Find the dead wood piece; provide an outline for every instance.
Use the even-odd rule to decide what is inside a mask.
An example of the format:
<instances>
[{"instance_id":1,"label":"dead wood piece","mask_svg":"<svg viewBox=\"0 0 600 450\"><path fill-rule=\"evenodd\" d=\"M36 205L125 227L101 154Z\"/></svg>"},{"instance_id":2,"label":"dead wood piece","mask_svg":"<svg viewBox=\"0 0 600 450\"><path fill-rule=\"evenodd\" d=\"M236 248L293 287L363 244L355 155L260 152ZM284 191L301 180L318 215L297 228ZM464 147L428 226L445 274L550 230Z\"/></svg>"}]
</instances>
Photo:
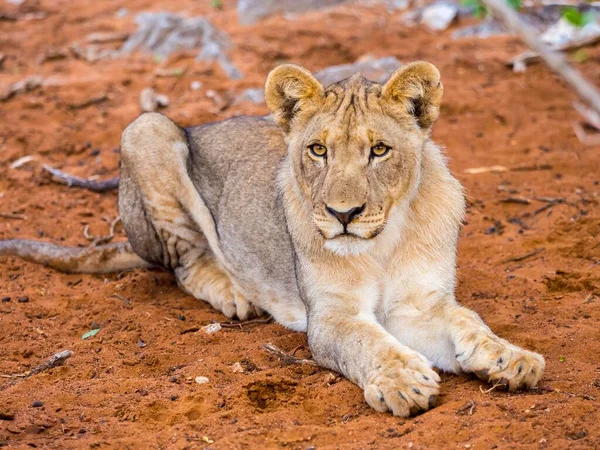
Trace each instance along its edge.
<instances>
[{"instance_id":1,"label":"dead wood piece","mask_svg":"<svg viewBox=\"0 0 600 450\"><path fill-rule=\"evenodd\" d=\"M126 41L129 37L129 33L115 32L94 32L86 35L86 41L91 44L96 44Z\"/></svg>"},{"instance_id":2,"label":"dead wood piece","mask_svg":"<svg viewBox=\"0 0 600 450\"><path fill-rule=\"evenodd\" d=\"M589 108L582 104L578 102L573 103L574 108L578 111L580 115L586 119L588 123L600 131L600 113Z\"/></svg>"},{"instance_id":3,"label":"dead wood piece","mask_svg":"<svg viewBox=\"0 0 600 450\"><path fill-rule=\"evenodd\" d=\"M78 187L87 189L96 192L104 192L117 189L119 184L119 177L109 179L102 181L91 180L78 177L65 173L46 164L43 164L43 169L51 174L54 180L62 184L65 184L70 187Z\"/></svg>"},{"instance_id":4,"label":"dead wood piece","mask_svg":"<svg viewBox=\"0 0 600 450\"><path fill-rule=\"evenodd\" d=\"M525 165L517 166L510 168L511 171L518 172L540 171L548 170L552 170L552 166L549 164L536 164L534 165Z\"/></svg>"},{"instance_id":5,"label":"dead wood piece","mask_svg":"<svg viewBox=\"0 0 600 450\"><path fill-rule=\"evenodd\" d=\"M565 200L563 199L557 199L557 200L553 202L549 202L545 205L541 207L534 211L534 212L530 215L535 216L553 207L554 206L565 202Z\"/></svg>"},{"instance_id":6,"label":"dead wood piece","mask_svg":"<svg viewBox=\"0 0 600 450\"><path fill-rule=\"evenodd\" d=\"M124 302L125 304L129 305L133 302L127 298L118 294L114 294L109 297L110 298L115 298L120 300Z\"/></svg>"},{"instance_id":7,"label":"dead wood piece","mask_svg":"<svg viewBox=\"0 0 600 450\"><path fill-rule=\"evenodd\" d=\"M544 249L546 248L538 248L526 254L520 256L512 257L506 259L501 262L502 263L515 262L519 262L534 256L546 250Z\"/></svg>"},{"instance_id":8,"label":"dead wood piece","mask_svg":"<svg viewBox=\"0 0 600 450\"><path fill-rule=\"evenodd\" d=\"M312 360L305 359L299 358L285 352L273 344L269 343L262 345L262 348L269 353L274 355L278 357L284 365L298 364L305 365L317 366L316 362Z\"/></svg>"},{"instance_id":9,"label":"dead wood piece","mask_svg":"<svg viewBox=\"0 0 600 450\"><path fill-rule=\"evenodd\" d=\"M551 69L562 77L569 86L588 104L597 112L600 113L600 93L597 88L580 74L580 72L573 68L562 54L552 50L539 39L533 27L529 26L522 20L517 12L504 0L482 0L484 5L511 30L515 32L533 51L537 52L540 56Z\"/></svg>"},{"instance_id":10,"label":"dead wood piece","mask_svg":"<svg viewBox=\"0 0 600 450\"><path fill-rule=\"evenodd\" d=\"M474 400L469 400L462 406L456 410L456 414L461 415L472 415L475 410L476 405Z\"/></svg>"},{"instance_id":11,"label":"dead wood piece","mask_svg":"<svg viewBox=\"0 0 600 450\"><path fill-rule=\"evenodd\" d=\"M27 220L27 216L20 214L4 213L0 212L0 217L8 219L23 220Z\"/></svg>"},{"instance_id":12,"label":"dead wood piece","mask_svg":"<svg viewBox=\"0 0 600 450\"><path fill-rule=\"evenodd\" d=\"M507 197L509 198L502 199L501 198L500 203L508 203L517 204L528 205L532 202L527 198L521 197Z\"/></svg>"},{"instance_id":13,"label":"dead wood piece","mask_svg":"<svg viewBox=\"0 0 600 450\"><path fill-rule=\"evenodd\" d=\"M523 72L527 65L542 60L542 56L538 53L534 51L526 51L518 55L506 62L507 66L512 67L515 72ZM549 47L550 50L564 52L578 49L592 45L600 41L600 34L596 34L581 39L575 40L559 46Z\"/></svg>"},{"instance_id":14,"label":"dead wood piece","mask_svg":"<svg viewBox=\"0 0 600 450\"><path fill-rule=\"evenodd\" d=\"M69 350L63 350L63 351L56 353L45 362L21 374L5 375L0 376L3 378L20 378L24 379L43 372L58 366L62 364L65 360L71 357L73 353Z\"/></svg>"},{"instance_id":15,"label":"dead wood piece","mask_svg":"<svg viewBox=\"0 0 600 450\"><path fill-rule=\"evenodd\" d=\"M578 122L574 122L572 126L573 126L573 130L576 136L581 143L586 146L596 146L600 145L600 134L596 133L592 134L587 133L582 125Z\"/></svg>"},{"instance_id":16,"label":"dead wood piece","mask_svg":"<svg viewBox=\"0 0 600 450\"><path fill-rule=\"evenodd\" d=\"M91 236L89 233L89 225L86 225L83 232L84 236L87 240L91 241L90 247L102 245L111 242L115 235L115 229L116 225L121 221L120 216L117 216L110 224L109 233L108 235L97 237Z\"/></svg>"},{"instance_id":17,"label":"dead wood piece","mask_svg":"<svg viewBox=\"0 0 600 450\"><path fill-rule=\"evenodd\" d=\"M224 328L243 328L243 326L261 324L266 324L270 323L274 320L270 315L266 317L258 318L249 320L232 323L223 322L219 322L219 325Z\"/></svg>"},{"instance_id":18,"label":"dead wood piece","mask_svg":"<svg viewBox=\"0 0 600 450\"><path fill-rule=\"evenodd\" d=\"M90 106L102 103L109 99L108 95L104 94L99 95L83 101L82 102L67 104L67 107L72 110L84 109Z\"/></svg>"},{"instance_id":19,"label":"dead wood piece","mask_svg":"<svg viewBox=\"0 0 600 450\"><path fill-rule=\"evenodd\" d=\"M465 169L465 173L469 174L494 173L501 173L510 171L517 172L539 171L546 170L551 170L552 166L549 164L537 164L533 165L523 165L512 167L507 167L499 165L471 168Z\"/></svg>"}]
</instances>

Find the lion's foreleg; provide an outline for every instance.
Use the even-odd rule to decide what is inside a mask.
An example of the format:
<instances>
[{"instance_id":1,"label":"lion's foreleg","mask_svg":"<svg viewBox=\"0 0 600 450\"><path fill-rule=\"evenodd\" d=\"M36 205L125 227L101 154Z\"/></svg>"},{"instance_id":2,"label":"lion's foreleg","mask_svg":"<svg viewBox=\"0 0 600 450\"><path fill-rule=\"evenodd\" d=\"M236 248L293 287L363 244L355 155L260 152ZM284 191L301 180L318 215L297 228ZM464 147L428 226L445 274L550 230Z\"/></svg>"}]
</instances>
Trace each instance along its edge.
<instances>
[{"instance_id":1,"label":"lion's foreleg","mask_svg":"<svg viewBox=\"0 0 600 450\"><path fill-rule=\"evenodd\" d=\"M491 383L504 385L510 390L535 387L544 371L544 360L541 355L522 349L495 335L476 313L458 304L450 293L430 292L415 293L405 296L387 311L383 324L402 343L424 354L439 368L457 373L462 371L475 373L481 378Z\"/></svg>"},{"instance_id":2,"label":"lion's foreleg","mask_svg":"<svg viewBox=\"0 0 600 450\"><path fill-rule=\"evenodd\" d=\"M361 297L359 288L353 292L326 292L318 293L314 291L309 295L308 332L309 345L315 360L318 364L340 372L363 389L365 398L369 405L380 412L391 411L395 415L405 417L433 407L439 390L439 377L431 368L431 363L418 353L401 344L377 322L372 307L372 299Z\"/></svg>"}]
</instances>

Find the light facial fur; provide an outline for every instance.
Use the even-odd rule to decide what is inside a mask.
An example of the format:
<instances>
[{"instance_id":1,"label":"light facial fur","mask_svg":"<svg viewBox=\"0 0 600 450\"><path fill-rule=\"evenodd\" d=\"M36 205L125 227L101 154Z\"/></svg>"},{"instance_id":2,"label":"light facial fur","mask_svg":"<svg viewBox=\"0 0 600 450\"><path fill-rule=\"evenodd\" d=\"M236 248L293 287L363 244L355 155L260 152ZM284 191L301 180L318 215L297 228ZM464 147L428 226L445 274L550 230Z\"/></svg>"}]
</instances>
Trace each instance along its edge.
<instances>
[{"instance_id":1,"label":"light facial fur","mask_svg":"<svg viewBox=\"0 0 600 450\"><path fill-rule=\"evenodd\" d=\"M449 171L441 150L429 139L443 93L439 70L427 62L404 65L382 86L357 75L325 88L306 69L291 64L278 67L269 74L264 95L273 117L243 117L184 130L159 113L141 115L123 132L119 211L130 242L96 249L72 249L26 241L0 241L0 255L14 255L71 272L96 272L157 265L172 271L182 289L228 315L242 320L268 312L282 325L306 333L313 357L319 365L338 371L362 388L367 402L376 410L406 417L434 407L441 377L431 367L454 373L471 372L491 383L499 383L511 390L534 387L541 378L545 364L542 356L518 347L495 335L477 314L459 305L455 298L457 238L465 207L463 189Z\"/></svg>"}]
</instances>

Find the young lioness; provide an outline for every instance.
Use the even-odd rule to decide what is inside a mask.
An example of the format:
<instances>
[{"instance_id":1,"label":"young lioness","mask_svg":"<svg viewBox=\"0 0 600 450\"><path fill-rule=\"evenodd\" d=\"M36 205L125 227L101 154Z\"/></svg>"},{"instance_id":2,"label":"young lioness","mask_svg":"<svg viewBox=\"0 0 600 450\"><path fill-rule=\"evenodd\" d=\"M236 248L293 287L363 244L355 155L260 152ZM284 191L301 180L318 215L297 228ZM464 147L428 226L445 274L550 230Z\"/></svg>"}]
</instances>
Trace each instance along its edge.
<instances>
[{"instance_id":1,"label":"young lioness","mask_svg":"<svg viewBox=\"0 0 600 450\"><path fill-rule=\"evenodd\" d=\"M27 241L1 241L0 254L14 254L70 272L101 272L156 265L173 270L180 286L195 297L206 301L229 317L244 319L267 312L279 323L294 330L307 331L313 358L322 366L338 371L363 388L366 401L375 409L404 417L435 406L440 378L431 365L448 372L473 372L489 382L502 382L511 390L534 387L545 369L542 356L520 348L494 335L477 314L459 305L454 298L457 235L464 212L463 190L449 171L441 151L430 139L431 128L437 117L443 90L438 69L424 61L404 65L382 86L357 75L324 88L307 70L295 65L283 65L271 71L266 83L266 100L273 117L243 117L183 130L161 114L144 114L127 127L122 136L119 210L130 244L115 244L92 250L68 249Z\"/></svg>"}]
</instances>

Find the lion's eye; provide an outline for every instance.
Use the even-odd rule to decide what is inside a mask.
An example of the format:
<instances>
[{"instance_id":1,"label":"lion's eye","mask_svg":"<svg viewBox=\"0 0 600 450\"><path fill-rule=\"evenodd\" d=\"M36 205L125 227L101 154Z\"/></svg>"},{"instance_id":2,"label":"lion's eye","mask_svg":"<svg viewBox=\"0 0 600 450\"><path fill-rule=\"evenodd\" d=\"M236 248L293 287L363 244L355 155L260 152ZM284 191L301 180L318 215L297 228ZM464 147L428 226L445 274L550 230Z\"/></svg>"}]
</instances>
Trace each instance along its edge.
<instances>
[{"instance_id":1,"label":"lion's eye","mask_svg":"<svg viewBox=\"0 0 600 450\"><path fill-rule=\"evenodd\" d=\"M382 157L386 155L391 149L392 148L382 143L379 143L377 144L371 148L371 156L374 157Z\"/></svg>"},{"instance_id":2,"label":"lion's eye","mask_svg":"<svg viewBox=\"0 0 600 450\"><path fill-rule=\"evenodd\" d=\"M319 158L323 158L326 156L327 152L327 148L320 144L315 144L317 143L313 144L308 147L312 155Z\"/></svg>"}]
</instances>

